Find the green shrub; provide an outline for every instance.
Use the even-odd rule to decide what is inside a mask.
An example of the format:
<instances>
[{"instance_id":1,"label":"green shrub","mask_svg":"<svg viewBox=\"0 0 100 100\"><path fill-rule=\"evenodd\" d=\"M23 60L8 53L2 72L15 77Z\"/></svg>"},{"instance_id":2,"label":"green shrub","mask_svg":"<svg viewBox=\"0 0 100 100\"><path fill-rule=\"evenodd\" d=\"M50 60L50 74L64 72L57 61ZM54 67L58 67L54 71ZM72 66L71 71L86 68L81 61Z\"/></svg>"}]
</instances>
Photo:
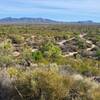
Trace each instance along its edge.
<instances>
[{"instance_id":1,"label":"green shrub","mask_svg":"<svg viewBox=\"0 0 100 100\"><path fill-rule=\"evenodd\" d=\"M38 61L42 59L43 57L43 53L42 55L41 51L35 51L37 52L32 52L32 58L34 61Z\"/></svg>"},{"instance_id":2,"label":"green shrub","mask_svg":"<svg viewBox=\"0 0 100 100\"><path fill-rule=\"evenodd\" d=\"M56 58L60 56L61 56L61 49L57 46L52 43L53 42L49 42L44 45L43 46L42 51L44 56L48 58Z\"/></svg>"},{"instance_id":3,"label":"green shrub","mask_svg":"<svg viewBox=\"0 0 100 100\"><path fill-rule=\"evenodd\" d=\"M12 53L13 51L13 46L11 42L11 40L7 39L8 40L4 40L0 45L0 55L8 55Z\"/></svg>"},{"instance_id":4,"label":"green shrub","mask_svg":"<svg viewBox=\"0 0 100 100\"><path fill-rule=\"evenodd\" d=\"M13 48L12 44L10 40L6 40L0 44L0 67L7 67L9 65L13 64L13 55L12 57Z\"/></svg>"},{"instance_id":5,"label":"green shrub","mask_svg":"<svg viewBox=\"0 0 100 100\"><path fill-rule=\"evenodd\" d=\"M7 56L0 56L0 67L7 67L13 64L13 57L9 55Z\"/></svg>"}]
</instances>

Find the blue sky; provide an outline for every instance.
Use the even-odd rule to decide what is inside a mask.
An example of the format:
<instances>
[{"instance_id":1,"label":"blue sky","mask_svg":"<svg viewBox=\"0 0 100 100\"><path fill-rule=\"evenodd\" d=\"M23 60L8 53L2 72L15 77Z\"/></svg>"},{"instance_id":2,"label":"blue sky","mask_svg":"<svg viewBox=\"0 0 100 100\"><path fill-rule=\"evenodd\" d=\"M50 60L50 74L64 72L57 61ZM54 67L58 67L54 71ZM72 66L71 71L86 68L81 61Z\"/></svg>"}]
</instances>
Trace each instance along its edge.
<instances>
[{"instance_id":1,"label":"blue sky","mask_svg":"<svg viewBox=\"0 0 100 100\"><path fill-rule=\"evenodd\" d=\"M0 18L9 17L30 17L37 18L35 17L47 18L55 20L64 21L77 21L92 20L98 22L100 22L100 0L0 0Z\"/></svg>"}]
</instances>

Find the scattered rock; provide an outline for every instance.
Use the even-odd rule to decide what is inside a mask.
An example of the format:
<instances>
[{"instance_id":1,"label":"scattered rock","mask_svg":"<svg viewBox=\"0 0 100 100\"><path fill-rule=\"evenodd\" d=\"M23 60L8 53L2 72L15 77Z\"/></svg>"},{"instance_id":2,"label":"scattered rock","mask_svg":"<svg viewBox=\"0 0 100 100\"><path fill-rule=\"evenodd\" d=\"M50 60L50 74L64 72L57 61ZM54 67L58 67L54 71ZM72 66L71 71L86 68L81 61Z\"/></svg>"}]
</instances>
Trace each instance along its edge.
<instances>
[{"instance_id":1,"label":"scattered rock","mask_svg":"<svg viewBox=\"0 0 100 100\"><path fill-rule=\"evenodd\" d=\"M15 51L14 53L13 51L13 56L17 57L20 56L20 52Z\"/></svg>"},{"instance_id":2,"label":"scattered rock","mask_svg":"<svg viewBox=\"0 0 100 100\"><path fill-rule=\"evenodd\" d=\"M100 83L100 77L95 77L93 78L96 82Z\"/></svg>"}]
</instances>

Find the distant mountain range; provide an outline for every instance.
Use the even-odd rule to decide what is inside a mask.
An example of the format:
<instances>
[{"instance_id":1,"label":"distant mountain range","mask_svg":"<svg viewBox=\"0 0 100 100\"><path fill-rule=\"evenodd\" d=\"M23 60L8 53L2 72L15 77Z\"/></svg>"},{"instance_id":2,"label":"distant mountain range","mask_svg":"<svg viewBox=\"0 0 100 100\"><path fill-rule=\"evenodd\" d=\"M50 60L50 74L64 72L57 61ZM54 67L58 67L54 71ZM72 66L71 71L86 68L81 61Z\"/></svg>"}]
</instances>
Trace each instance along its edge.
<instances>
[{"instance_id":1,"label":"distant mountain range","mask_svg":"<svg viewBox=\"0 0 100 100\"><path fill-rule=\"evenodd\" d=\"M50 23L51 24L56 23L60 23L58 22L53 20L41 18L27 18L25 17L21 18L17 18L5 17L7 18L0 19L0 23L3 24L22 24L20 23L25 24L39 24L46 23L44 24L48 23L46 24Z\"/></svg>"},{"instance_id":2,"label":"distant mountain range","mask_svg":"<svg viewBox=\"0 0 100 100\"><path fill-rule=\"evenodd\" d=\"M100 24L95 22L94 22L90 20L86 21L70 22L64 22L56 21L48 19L40 18L26 18L28 17L18 18L7 17L5 18L0 19L0 24Z\"/></svg>"}]
</instances>

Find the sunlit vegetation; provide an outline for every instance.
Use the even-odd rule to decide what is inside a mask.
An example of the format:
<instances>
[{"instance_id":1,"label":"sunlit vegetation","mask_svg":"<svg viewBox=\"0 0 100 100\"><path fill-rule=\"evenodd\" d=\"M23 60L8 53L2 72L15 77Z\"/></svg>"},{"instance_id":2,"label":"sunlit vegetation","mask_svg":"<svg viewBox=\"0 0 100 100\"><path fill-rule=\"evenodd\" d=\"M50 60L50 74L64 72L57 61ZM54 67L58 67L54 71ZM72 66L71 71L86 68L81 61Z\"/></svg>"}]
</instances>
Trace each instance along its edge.
<instances>
[{"instance_id":1,"label":"sunlit vegetation","mask_svg":"<svg viewBox=\"0 0 100 100\"><path fill-rule=\"evenodd\" d=\"M5 78L6 84L3 82L5 82L5 81L0 81L0 82L4 88L5 89L2 89L2 94L4 93L7 93L7 91L9 91L10 97L11 99L18 100L61 100L65 99L70 100L81 100L79 99L86 100L99 100L100 94L100 88L98 84L94 82L92 82L86 79L75 79L70 75L64 76L53 70L49 69L47 70L46 68L42 69L33 69L35 70L30 69L24 70L12 67L10 67L5 71L6 73L3 78ZM3 98L7 100L9 100L6 98L9 98L9 95ZM0 75L2 75L5 73L1 73ZM3 90L6 90L6 92L4 92ZM3 79L1 78L0 78L1 80ZM5 85L7 84L8 84L7 86ZM2 69L1 71L3 71Z\"/></svg>"},{"instance_id":2,"label":"sunlit vegetation","mask_svg":"<svg viewBox=\"0 0 100 100\"><path fill-rule=\"evenodd\" d=\"M100 26L98 25L62 25L58 24L60 25L0 25L0 94L0 100L99 100L100 98ZM82 35L85 34L85 36ZM65 41L64 43L62 42Z\"/></svg>"}]
</instances>

